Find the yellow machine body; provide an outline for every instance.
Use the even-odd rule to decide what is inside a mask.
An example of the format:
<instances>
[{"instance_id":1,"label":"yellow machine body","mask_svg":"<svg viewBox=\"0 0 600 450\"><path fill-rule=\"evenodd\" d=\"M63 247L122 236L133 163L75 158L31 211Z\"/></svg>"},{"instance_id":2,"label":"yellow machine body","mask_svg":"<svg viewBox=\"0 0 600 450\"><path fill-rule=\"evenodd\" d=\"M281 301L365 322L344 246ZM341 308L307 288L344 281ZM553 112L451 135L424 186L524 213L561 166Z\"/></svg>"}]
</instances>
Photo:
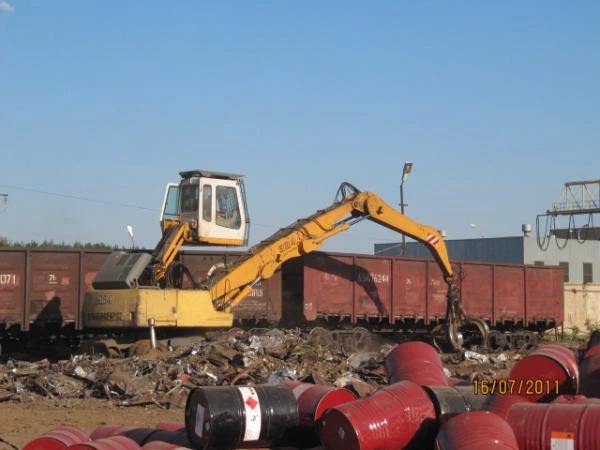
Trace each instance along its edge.
<instances>
[{"instance_id":1,"label":"yellow machine body","mask_svg":"<svg viewBox=\"0 0 600 450\"><path fill-rule=\"evenodd\" d=\"M231 327L233 323L233 314L226 312L216 311L208 291L195 290L145 288L135 288L133 289L122 289L106 290L91 292L86 295L84 305L84 321L87 327L96 328L139 328L148 327L150 319L154 319L155 326L162 327L195 327L210 328Z\"/></svg>"}]
</instances>

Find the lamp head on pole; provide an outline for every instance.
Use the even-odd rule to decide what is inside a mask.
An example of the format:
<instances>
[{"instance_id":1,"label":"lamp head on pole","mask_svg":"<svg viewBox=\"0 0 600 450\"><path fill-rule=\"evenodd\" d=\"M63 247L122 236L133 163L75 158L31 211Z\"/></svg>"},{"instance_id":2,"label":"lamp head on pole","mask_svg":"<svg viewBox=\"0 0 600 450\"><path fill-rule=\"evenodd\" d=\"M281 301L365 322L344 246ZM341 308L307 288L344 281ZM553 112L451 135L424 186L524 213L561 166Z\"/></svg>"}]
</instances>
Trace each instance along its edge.
<instances>
[{"instance_id":1,"label":"lamp head on pole","mask_svg":"<svg viewBox=\"0 0 600 450\"><path fill-rule=\"evenodd\" d=\"M412 169L413 163L411 162L405 162L403 169L402 182L403 183L405 183L407 180L408 176L410 173Z\"/></svg>"}]
</instances>

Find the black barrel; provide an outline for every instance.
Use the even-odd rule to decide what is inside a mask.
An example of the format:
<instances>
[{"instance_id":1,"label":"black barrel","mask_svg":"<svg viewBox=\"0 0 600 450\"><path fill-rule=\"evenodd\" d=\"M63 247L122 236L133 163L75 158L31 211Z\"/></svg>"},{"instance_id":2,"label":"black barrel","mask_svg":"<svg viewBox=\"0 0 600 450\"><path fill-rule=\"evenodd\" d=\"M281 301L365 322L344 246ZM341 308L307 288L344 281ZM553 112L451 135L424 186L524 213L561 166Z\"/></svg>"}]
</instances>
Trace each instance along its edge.
<instances>
[{"instance_id":1,"label":"black barrel","mask_svg":"<svg viewBox=\"0 0 600 450\"><path fill-rule=\"evenodd\" d=\"M423 386L430 396L434 404L438 418L442 416L458 414L469 411L484 410L489 403L491 397L488 395L479 395L475 394L473 388L469 386L456 386L452 387L440 386Z\"/></svg>"},{"instance_id":2,"label":"black barrel","mask_svg":"<svg viewBox=\"0 0 600 450\"><path fill-rule=\"evenodd\" d=\"M144 442L144 445L148 443L158 441L190 448L192 447L192 443L189 440L187 435L185 431L172 431L156 429L152 434L150 434Z\"/></svg>"},{"instance_id":3,"label":"black barrel","mask_svg":"<svg viewBox=\"0 0 600 450\"><path fill-rule=\"evenodd\" d=\"M242 448L247 447L267 447L277 443L290 429L299 425L299 416L293 391L288 385L278 384L272 385L210 387L196 387L190 393L186 402L185 419L186 430L190 440L195 446L207 449Z\"/></svg>"}]
</instances>

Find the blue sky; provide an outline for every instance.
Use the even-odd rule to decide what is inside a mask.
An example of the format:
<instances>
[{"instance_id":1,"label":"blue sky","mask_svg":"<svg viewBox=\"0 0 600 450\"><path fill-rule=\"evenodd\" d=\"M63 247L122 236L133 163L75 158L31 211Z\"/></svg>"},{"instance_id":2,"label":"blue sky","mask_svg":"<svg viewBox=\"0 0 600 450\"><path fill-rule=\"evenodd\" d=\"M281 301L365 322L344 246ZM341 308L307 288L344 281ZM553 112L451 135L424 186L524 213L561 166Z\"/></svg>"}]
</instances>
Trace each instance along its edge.
<instances>
[{"instance_id":1,"label":"blue sky","mask_svg":"<svg viewBox=\"0 0 600 450\"><path fill-rule=\"evenodd\" d=\"M0 205L0 235L15 240L101 241L127 246L126 224L134 227L137 245L153 247L160 238L158 218L165 183L179 179L178 171L199 168L245 174L252 224L251 243L256 243L279 228L329 205L340 182L348 181L397 205L403 162L415 163L405 189L408 217L446 231L449 238L518 235L522 223L531 223L557 200L565 181L600 178L600 1L503 1L263 2L133 2L1 0L0 11L0 192L9 194L7 205ZM325 243L324 250L372 253L374 243L400 241L400 235L365 222ZM83 197L104 203L55 196L24 190L18 187ZM111 204L135 205L146 209Z\"/></svg>"}]
</instances>

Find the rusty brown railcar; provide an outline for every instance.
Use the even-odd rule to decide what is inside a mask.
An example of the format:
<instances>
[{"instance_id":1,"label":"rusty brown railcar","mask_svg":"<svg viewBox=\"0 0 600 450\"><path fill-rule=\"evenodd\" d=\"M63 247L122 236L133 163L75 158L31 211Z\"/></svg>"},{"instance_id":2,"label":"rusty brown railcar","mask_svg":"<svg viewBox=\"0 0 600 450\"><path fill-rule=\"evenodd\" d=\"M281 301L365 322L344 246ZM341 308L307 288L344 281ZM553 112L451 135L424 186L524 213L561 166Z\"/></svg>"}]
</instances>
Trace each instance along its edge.
<instances>
[{"instance_id":1,"label":"rusty brown railcar","mask_svg":"<svg viewBox=\"0 0 600 450\"><path fill-rule=\"evenodd\" d=\"M405 322L420 323L427 327L445 318L447 284L439 267L433 260L338 253L315 252L304 256L301 264L294 269L301 272L303 291L303 314L308 321L320 319L345 319L352 323L377 322L398 326ZM493 327L508 327L515 326L530 329L545 329L560 325L563 321L564 297L562 271L560 267L498 264L460 261L452 264L458 278L463 306L470 316L484 319Z\"/></svg>"}]
</instances>

